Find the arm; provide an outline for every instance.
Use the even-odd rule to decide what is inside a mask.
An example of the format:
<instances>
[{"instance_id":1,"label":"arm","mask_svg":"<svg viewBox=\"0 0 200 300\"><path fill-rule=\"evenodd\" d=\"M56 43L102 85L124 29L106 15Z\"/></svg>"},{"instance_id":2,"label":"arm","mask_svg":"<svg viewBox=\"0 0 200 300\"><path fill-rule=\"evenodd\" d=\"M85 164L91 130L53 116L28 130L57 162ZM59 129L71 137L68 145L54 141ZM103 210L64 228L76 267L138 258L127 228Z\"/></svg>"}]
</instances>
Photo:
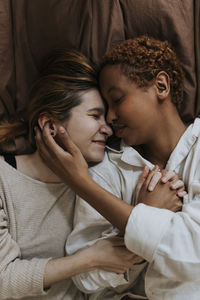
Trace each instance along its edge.
<instances>
[{"instance_id":1,"label":"arm","mask_svg":"<svg viewBox=\"0 0 200 300\"><path fill-rule=\"evenodd\" d=\"M41 156L50 168L62 178L79 196L85 200L110 222L122 232L124 232L129 216L133 209L133 207L99 186L90 176L88 172L88 167L81 153L71 140L66 131L63 127L58 128L59 137L63 145L68 152L62 149L54 140L50 133L49 123L46 123L43 129L43 137L40 132L36 127L36 137L38 149ZM167 208L169 207L176 212L177 208L177 199L174 191L169 192L164 198L160 198L159 207ZM152 200L150 205L157 205L157 200L155 204Z\"/></svg>"},{"instance_id":2,"label":"arm","mask_svg":"<svg viewBox=\"0 0 200 300\"><path fill-rule=\"evenodd\" d=\"M41 258L23 259L20 249L16 241L12 237L9 231L8 217L6 213L5 206L1 198L0 199L0 270L0 299L20 298L36 296L41 297L49 292L43 289L51 287L55 283L63 280L82 272L87 272L99 268L105 269L119 273L123 273L132 262L132 258L133 254L128 251L124 246L124 242L122 238L118 238L111 249L109 258L106 257L104 249L105 245L102 245L101 240L99 243L78 252L71 256L54 259L47 258L43 259ZM126 256L126 261L121 262L119 258L123 256ZM112 260L111 257L115 257Z\"/></svg>"},{"instance_id":3,"label":"arm","mask_svg":"<svg viewBox=\"0 0 200 300\"><path fill-rule=\"evenodd\" d=\"M93 183L91 178L87 174L87 166L80 153L70 140L66 132L61 129L61 138L65 144L69 152L67 152L60 148L54 141L50 135L47 127L45 127L43 135L44 141L42 143L41 136L37 131L37 138L41 146L40 149L45 157L50 161L55 160L56 164L54 164L55 169L60 176L65 180L70 182L70 176L75 176L74 182L72 179L72 186L81 194L83 198L116 226L122 230L126 229L125 241L128 248L132 251L143 256L147 261L152 262L156 247L158 247L160 241L170 227L174 217L178 220L179 216L184 220L184 211L174 215L173 211L180 210L180 202L177 202L177 198L167 190L161 198L159 190L164 188L161 182L153 194L148 192L149 198L144 199L145 204L140 203L134 208L114 197ZM193 245L191 242L191 234L186 233L185 238L188 236L188 247L193 251ZM70 172L75 162L75 173ZM77 177L83 179L82 183L76 181ZM120 221L115 218L119 215L121 216ZM172 210L161 209L159 208L168 208ZM187 225L185 222L182 231ZM163 259L167 258L168 252ZM127 228L126 226L127 220L128 221ZM192 228L188 228L189 232ZM173 264L171 264L171 268L173 268ZM184 262L181 266L184 267ZM145 245L145 238L147 242ZM130 212L131 214L129 219ZM177 228L178 224L175 227Z\"/></svg>"},{"instance_id":4,"label":"arm","mask_svg":"<svg viewBox=\"0 0 200 300\"><path fill-rule=\"evenodd\" d=\"M199 278L200 258L200 246L199 242L200 236L200 181L200 177L198 169L196 169L195 176L196 179L189 183L188 194L184 198L183 210L175 214L169 211L143 205L143 204L138 205L131 215L126 228L125 243L130 250L140 254L149 262L151 263L150 269L159 273L165 277L174 281L185 282L196 280ZM142 197L149 198L145 191ZM195 164L195 168L198 168L199 162ZM139 227L140 228L139 233L135 229Z\"/></svg>"},{"instance_id":5,"label":"arm","mask_svg":"<svg viewBox=\"0 0 200 300\"><path fill-rule=\"evenodd\" d=\"M66 249L68 254L71 254L81 249L93 244L100 239L105 239L110 236L116 235L116 229L114 232L112 225L87 203L81 198L77 197L74 218L74 228L67 241ZM98 269L90 272L77 275L72 278L78 288L85 293L91 293L99 291L107 287L115 287L124 284L132 283L137 278L139 271L139 267L137 264L135 273L133 265L131 268L131 282L122 274L117 274L113 272L109 272ZM103 162L97 166L98 170L91 171L91 175L96 182L119 197L121 192L121 185L119 175L115 167L110 163L108 163L107 154ZM146 264L140 264L140 269L142 270ZM135 256L135 262L139 261L139 257ZM108 249L105 248L106 255L108 255Z\"/></svg>"}]
</instances>

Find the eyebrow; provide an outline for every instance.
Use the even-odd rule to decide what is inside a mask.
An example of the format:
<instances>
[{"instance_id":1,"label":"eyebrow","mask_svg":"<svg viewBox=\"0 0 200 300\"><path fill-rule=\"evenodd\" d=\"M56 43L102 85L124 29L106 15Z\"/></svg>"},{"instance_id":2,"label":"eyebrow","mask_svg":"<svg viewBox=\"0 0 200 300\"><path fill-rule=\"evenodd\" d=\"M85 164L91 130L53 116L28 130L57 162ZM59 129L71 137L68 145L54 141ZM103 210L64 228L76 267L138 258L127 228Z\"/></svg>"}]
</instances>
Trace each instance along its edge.
<instances>
[{"instance_id":1,"label":"eyebrow","mask_svg":"<svg viewBox=\"0 0 200 300\"><path fill-rule=\"evenodd\" d=\"M98 112L104 114L105 113L105 109L104 108L94 107L95 108L88 109L87 112L97 111Z\"/></svg>"}]
</instances>

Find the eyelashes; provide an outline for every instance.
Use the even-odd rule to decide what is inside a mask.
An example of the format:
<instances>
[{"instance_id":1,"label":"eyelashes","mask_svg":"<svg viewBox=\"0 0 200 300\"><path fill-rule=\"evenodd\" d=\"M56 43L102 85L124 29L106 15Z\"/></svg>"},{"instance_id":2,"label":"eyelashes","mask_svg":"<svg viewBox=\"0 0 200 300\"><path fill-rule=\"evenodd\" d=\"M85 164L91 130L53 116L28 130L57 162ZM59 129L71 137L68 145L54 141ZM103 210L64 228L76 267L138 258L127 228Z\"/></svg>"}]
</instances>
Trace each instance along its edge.
<instances>
[{"instance_id":1,"label":"eyelashes","mask_svg":"<svg viewBox=\"0 0 200 300\"><path fill-rule=\"evenodd\" d=\"M121 97L114 100L113 101L114 104L116 104L120 103L123 98L123 96L121 96Z\"/></svg>"}]
</instances>

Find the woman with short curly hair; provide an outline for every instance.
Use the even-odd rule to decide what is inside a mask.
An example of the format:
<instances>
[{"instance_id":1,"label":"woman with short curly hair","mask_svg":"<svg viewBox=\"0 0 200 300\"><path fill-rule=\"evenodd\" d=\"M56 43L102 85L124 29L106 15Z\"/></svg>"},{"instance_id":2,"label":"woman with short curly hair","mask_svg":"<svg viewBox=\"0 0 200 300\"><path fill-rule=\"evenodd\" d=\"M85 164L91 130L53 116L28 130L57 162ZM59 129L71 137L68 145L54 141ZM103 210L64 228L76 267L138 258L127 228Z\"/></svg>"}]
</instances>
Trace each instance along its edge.
<instances>
[{"instance_id":1,"label":"woman with short curly hair","mask_svg":"<svg viewBox=\"0 0 200 300\"><path fill-rule=\"evenodd\" d=\"M159 41L155 39L151 38L147 36L143 36L136 39L127 40L117 46L113 49L109 51L104 55L100 68L101 69L107 65L120 65L122 73L128 78L136 83L139 87L150 86L156 76L160 71L165 70L170 78L170 90L172 98L173 103L178 106L182 102L183 98L183 82L184 74L176 55L168 41Z\"/></svg>"}]
</instances>

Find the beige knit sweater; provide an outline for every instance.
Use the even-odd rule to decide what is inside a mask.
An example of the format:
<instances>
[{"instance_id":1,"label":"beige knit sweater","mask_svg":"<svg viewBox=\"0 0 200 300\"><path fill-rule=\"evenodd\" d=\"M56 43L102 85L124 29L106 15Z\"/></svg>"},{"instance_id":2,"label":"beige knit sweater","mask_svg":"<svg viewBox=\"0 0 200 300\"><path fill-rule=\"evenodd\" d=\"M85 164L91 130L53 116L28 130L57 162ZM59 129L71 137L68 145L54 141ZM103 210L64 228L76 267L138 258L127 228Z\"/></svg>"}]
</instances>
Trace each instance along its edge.
<instances>
[{"instance_id":1,"label":"beige knit sweater","mask_svg":"<svg viewBox=\"0 0 200 300\"><path fill-rule=\"evenodd\" d=\"M64 183L46 183L35 180L23 174L9 165L4 161L0 159L0 299L39 299L58 300L62 299L73 300L83 299L83 297L70 279L54 285L47 291L43 291L43 283L44 269L47 262L51 258L61 257L65 255L64 248L67 236L71 233L74 210L75 195Z\"/></svg>"}]
</instances>

